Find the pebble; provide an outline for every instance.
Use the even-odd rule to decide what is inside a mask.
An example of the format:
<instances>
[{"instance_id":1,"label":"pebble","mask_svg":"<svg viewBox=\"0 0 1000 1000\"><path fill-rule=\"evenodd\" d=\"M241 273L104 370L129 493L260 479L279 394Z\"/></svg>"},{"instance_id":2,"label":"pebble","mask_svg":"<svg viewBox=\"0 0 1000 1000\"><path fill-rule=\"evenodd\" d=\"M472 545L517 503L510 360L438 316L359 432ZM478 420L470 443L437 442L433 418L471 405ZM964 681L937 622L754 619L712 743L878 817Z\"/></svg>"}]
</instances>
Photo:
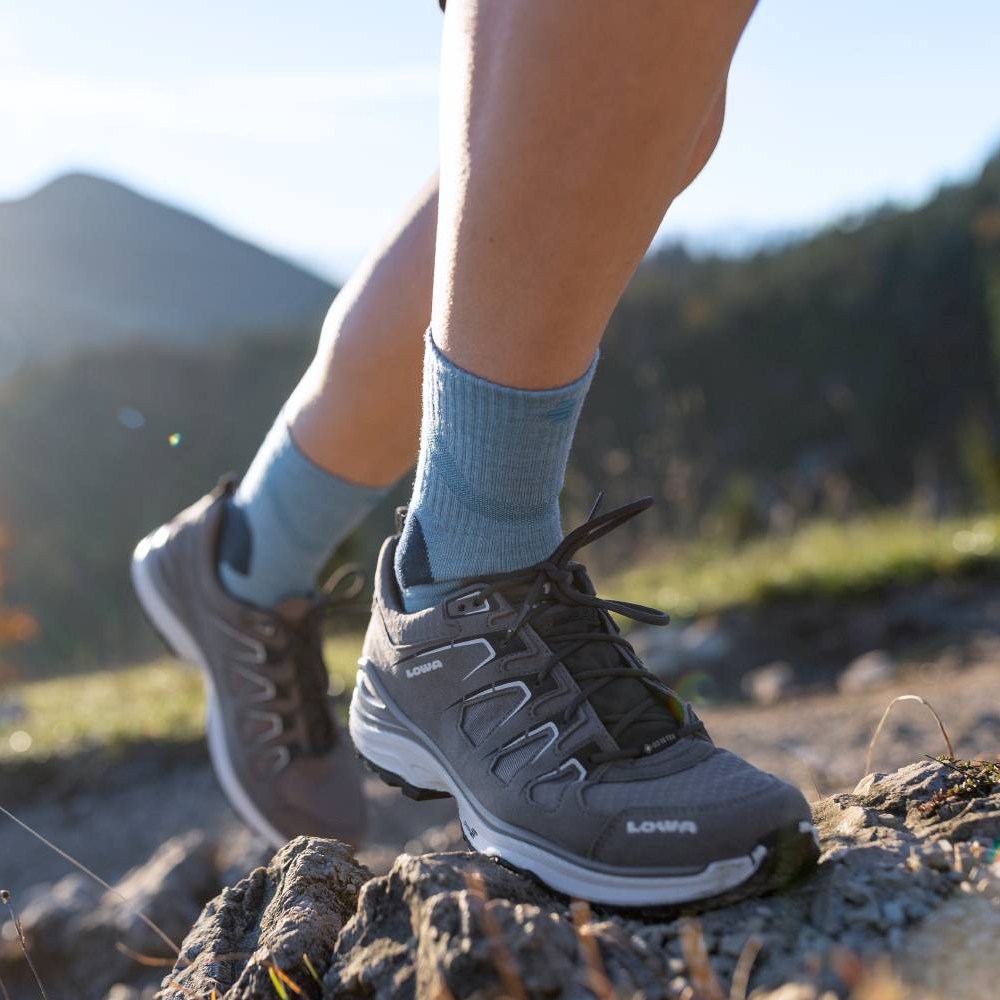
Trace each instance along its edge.
<instances>
[{"instance_id":1,"label":"pebble","mask_svg":"<svg viewBox=\"0 0 1000 1000\"><path fill-rule=\"evenodd\" d=\"M793 668L786 662L778 661L750 671L743 676L741 683L744 693L759 705L773 705L788 697L794 687L795 677Z\"/></svg>"},{"instance_id":2,"label":"pebble","mask_svg":"<svg viewBox=\"0 0 1000 1000\"><path fill-rule=\"evenodd\" d=\"M851 836L857 834L858 831L868 825L868 811L860 806L850 806L844 813L840 823L838 824L837 833L843 836Z\"/></svg>"},{"instance_id":3,"label":"pebble","mask_svg":"<svg viewBox=\"0 0 1000 1000\"><path fill-rule=\"evenodd\" d=\"M895 663L888 654L880 650L875 650L864 654L852 661L838 679L837 685L840 693L848 695L864 693L884 687L894 679L896 671Z\"/></svg>"},{"instance_id":4,"label":"pebble","mask_svg":"<svg viewBox=\"0 0 1000 1000\"><path fill-rule=\"evenodd\" d=\"M863 777L854 788L853 793L856 796L863 797L869 795L876 784L880 782L886 775L878 772L873 772Z\"/></svg>"}]
</instances>

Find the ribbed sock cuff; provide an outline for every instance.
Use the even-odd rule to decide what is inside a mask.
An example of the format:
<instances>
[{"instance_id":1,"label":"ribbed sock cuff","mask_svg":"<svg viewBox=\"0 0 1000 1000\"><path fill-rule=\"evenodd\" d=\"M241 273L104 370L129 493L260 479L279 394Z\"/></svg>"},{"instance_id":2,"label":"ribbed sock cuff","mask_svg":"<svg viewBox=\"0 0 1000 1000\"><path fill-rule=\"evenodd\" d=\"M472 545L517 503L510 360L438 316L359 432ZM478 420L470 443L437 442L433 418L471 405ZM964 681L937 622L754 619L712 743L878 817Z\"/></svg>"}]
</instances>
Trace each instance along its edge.
<instances>
[{"instance_id":1,"label":"ribbed sock cuff","mask_svg":"<svg viewBox=\"0 0 1000 1000\"><path fill-rule=\"evenodd\" d=\"M228 524L224 527L220 576L226 588L238 598L268 608L288 597L314 589L317 576L332 553L388 491L389 487L371 487L352 483L325 470L308 458L293 440L283 411L272 427L235 494L227 522L239 517L248 536L249 554L243 566L227 556L226 534L231 530Z\"/></svg>"},{"instance_id":2,"label":"ribbed sock cuff","mask_svg":"<svg viewBox=\"0 0 1000 1000\"><path fill-rule=\"evenodd\" d=\"M576 423L596 368L597 356L584 374L569 385L543 390L527 390L500 385L460 368L444 356L428 334L424 362L424 409L420 457L412 503L397 555L397 574L405 593L415 587L522 568L546 558L562 538L558 501Z\"/></svg>"}]
</instances>

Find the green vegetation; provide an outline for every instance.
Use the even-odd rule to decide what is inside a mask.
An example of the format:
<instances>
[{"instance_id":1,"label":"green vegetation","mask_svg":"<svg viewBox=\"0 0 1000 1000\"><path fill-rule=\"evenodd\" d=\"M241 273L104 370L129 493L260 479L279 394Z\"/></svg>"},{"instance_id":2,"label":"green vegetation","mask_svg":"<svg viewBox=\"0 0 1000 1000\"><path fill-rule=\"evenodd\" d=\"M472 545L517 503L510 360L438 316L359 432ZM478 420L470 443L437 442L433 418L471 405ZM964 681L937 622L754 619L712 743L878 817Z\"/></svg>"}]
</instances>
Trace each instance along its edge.
<instances>
[{"instance_id":1,"label":"green vegetation","mask_svg":"<svg viewBox=\"0 0 1000 1000\"><path fill-rule=\"evenodd\" d=\"M620 576L605 588L613 596L652 604L680 617L694 617L730 606L793 597L821 596L847 598L931 577L963 575L989 564L1000 568L1000 515L954 518L934 522L892 513L847 522L817 521L786 537L770 537L750 542L734 550L708 543L681 547Z\"/></svg>"},{"instance_id":2,"label":"green vegetation","mask_svg":"<svg viewBox=\"0 0 1000 1000\"><path fill-rule=\"evenodd\" d=\"M186 740L196 738L202 730L203 697L200 676L172 660L165 659L129 669L97 672L14 685L5 690L2 701L8 713L18 709L18 718L5 718L0 726L0 760L46 757L53 753L69 752L87 745L114 745L141 739Z\"/></svg>"},{"instance_id":3,"label":"green vegetation","mask_svg":"<svg viewBox=\"0 0 1000 1000\"><path fill-rule=\"evenodd\" d=\"M204 701L201 673L172 659L164 658L140 666L19 683L5 687L0 696L0 761L44 758L53 754L70 753L86 746L114 746L137 740L188 740L200 738L203 731ZM340 636L327 642L326 655L334 687L353 685L360 639L356 636Z\"/></svg>"},{"instance_id":4,"label":"green vegetation","mask_svg":"<svg viewBox=\"0 0 1000 1000\"><path fill-rule=\"evenodd\" d=\"M598 490L606 489L608 507L648 493L659 501L653 509L599 546L591 558L620 560L638 547L691 538L734 544L819 517L852 517L916 502L936 516L996 508L1000 494L1000 155L970 182L945 188L917 210L884 209L830 226L815 235L742 258L694 257L677 247L647 260L612 317L567 479L567 524L585 514ZM0 522L8 531L9 599L38 619L39 638L7 654L37 675L152 658L155 647L132 597L125 569L136 539L211 487L221 471L243 469L313 351L317 330L302 328L231 341L205 330L205 351L139 342L26 366L0 385ZM745 561L793 561L767 568L768 588L811 573L767 542L737 559L750 582L729 581L737 569L718 569L721 553L680 554L665 574L679 610L756 594L762 572ZM389 525L396 494L353 540L354 554L368 560ZM909 557L886 555L890 574ZM949 549L948 529L942 529L939 552Z\"/></svg>"},{"instance_id":5,"label":"green vegetation","mask_svg":"<svg viewBox=\"0 0 1000 1000\"><path fill-rule=\"evenodd\" d=\"M1000 515L927 522L895 514L843 523L818 521L787 537L753 541L733 550L710 544L681 546L602 584L601 590L610 596L661 606L680 618L708 613L733 605L815 595L843 598L925 578L966 574L988 565L1000 568ZM0 694L0 708L21 707L19 718L0 717L0 760L38 758L92 744L113 744L139 739L194 739L202 732L203 698L199 674L165 658L142 666L17 684ZM352 686L361 636L346 634L327 640L326 654L334 688Z\"/></svg>"}]
</instances>

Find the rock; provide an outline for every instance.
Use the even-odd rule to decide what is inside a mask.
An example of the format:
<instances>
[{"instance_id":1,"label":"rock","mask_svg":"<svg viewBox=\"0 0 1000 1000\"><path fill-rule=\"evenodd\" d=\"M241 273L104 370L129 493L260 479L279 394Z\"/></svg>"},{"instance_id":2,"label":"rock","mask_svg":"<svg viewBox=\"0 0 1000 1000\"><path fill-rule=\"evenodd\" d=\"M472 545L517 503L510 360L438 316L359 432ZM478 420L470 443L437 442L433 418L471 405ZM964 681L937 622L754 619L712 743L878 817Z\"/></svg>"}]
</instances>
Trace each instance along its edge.
<instances>
[{"instance_id":1,"label":"rock","mask_svg":"<svg viewBox=\"0 0 1000 1000\"><path fill-rule=\"evenodd\" d=\"M372 877L370 872L356 863L350 848L338 842L313 838L297 838L276 854L268 868L257 868L235 886L226 889L208 904L187 936L174 969L163 979L160 1000L185 1000L212 996L213 991L229 1000L252 1000L279 995L274 980L295 983L295 989L284 987L289 994L318 995L319 980L327 970L338 934L357 907L360 888Z\"/></svg>"},{"instance_id":2,"label":"rock","mask_svg":"<svg viewBox=\"0 0 1000 1000\"><path fill-rule=\"evenodd\" d=\"M611 913L554 897L537 882L471 853L401 855L386 876L370 877L343 846L325 840L299 839L281 851L271 863L210 903L185 941L182 958L171 975L188 993L165 985L159 1000L209 995L214 987L222 1000L274 996L269 967L276 964L311 1000L408 1000L449 995L458 1000L503 995L575 999L616 995L668 998L696 988L681 941L684 916L676 912ZM949 998L991 995L973 990L1000 977L989 961L991 980L968 971L996 939L1000 918L996 877L987 874L990 846L1000 834L1000 787L962 802L960 811L937 806L953 797L957 776L934 761L924 761L890 774L870 776L855 791L816 802L813 813L825 848L818 871L782 893L700 913L696 932L716 978L728 987L747 936L755 933L763 943L749 986L754 996L774 1000L836 1000L850 993L847 983L863 966L891 953L901 958L910 983L936 976L926 956L934 950L928 929L940 915L951 934L938 934Z\"/></svg>"},{"instance_id":3,"label":"rock","mask_svg":"<svg viewBox=\"0 0 1000 1000\"><path fill-rule=\"evenodd\" d=\"M778 661L751 671L744 675L741 682L744 693L759 705L772 705L788 697L794 688L795 676L793 668L786 662Z\"/></svg>"},{"instance_id":4,"label":"rock","mask_svg":"<svg viewBox=\"0 0 1000 1000\"><path fill-rule=\"evenodd\" d=\"M948 1000L980 1000L997 995L997 984L1000 979L1000 950L996 947L1000 936L1000 910L994 898L978 893L960 895L942 907L903 944L897 960L908 981Z\"/></svg>"},{"instance_id":5,"label":"rock","mask_svg":"<svg viewBox=\"0 0 1000 1000\"><path fill-rule=\"evenodd\" d=\"M534 882L476 855L459 853L415 858L403 854L387 876L372 880L362 892L357 915L341 936L325 983L325 997L369 996L394 1000L413 997L491 995L506 986L509 994L518 995L509 985L512 978L528 996L589 996L584 940L597 950L604 974L622 996L638 993L649 998L667 997L665 956L652 956L632 943L627 927L614 920L583 918L585 930L579 935L569 909Z\"/></svg>"},{"instance_id":6,"label":"rock","mask_svg":"<svg viewBox=\"0 0 1000 1000\"><path fill-rule=\"evenodd\" d=\"M103 1000L155 1000L156 988L152 986L142 990L123 984L116 984L108 991Z\"/></svg>"},{"instance_id":7,"label":"rock","mask_svg":"<svg viewBox=\"0 0 1000 1000\"><path fill-rule=\"evenodd\" d=\"M867 810L860 806L851 806L844 811L843 817L837 829L838 834L846 836L856 835L862 828L868 825L869 819Z\"/></svg>"},{"instance_id":8,"label":"rock","mask_svg":"<svg viewBox=\"0 0 1000 1000\"><path fill-rule=\"evenodd\" d=\"M241 876L259 855L260 845L238 837L221 845L198 830L166 841L146 863L131 870L108 892L85 874L74 872L52 885L39 885L21 894L16 902L30 953L50 996L81 1000L151 1000L162 978L162 964L172 964L177 953L137 915L141 912L171 939L179 943L206 903L221 888L223 875ZM37 992L9 923L0 937L0 977L8 987L23 982L26 988L13 991L12 996Z\"/></svg>"},{"instance_id":9,"label":"rock","mask_svg":"<svg viewBox=\"0 0 1000 1000\"><path fill-rule=\"evenodd\" d=\"M854 796L862 797L868 795L874 787L885 775L876 772L864 776L857 784L853 792Z\"/></svg>"},{"instance_id":10,"label":"rock","mask_svg":"<svg viewBox=\"0 0 1000 1000\"><path fill-rule=\"evenodd\" d=\"M629 641L648 668L662 677L668 679L688 670L709 670L717 664L721 664L731 655L733 648L732 639L716 620L706 619L682 625L678 624L668 628L635 626L628 634Z\"/></svg>"},{"instance_id":11,"label":"rock","mask_svg":"<svg viewBox=\"0 0 1000 1000\"><path fill-rule=\"evenodd\" d=\"M884 687L891 683L897 673L893 659L885 652L878 649L861 655L851 662L838 679L837 684L840 693L847 695L864 693Z\"/></svg>"},{"instance_id":12,"label":"rock","mask_svg":"<svg viewBox=\"0 0 1000 1000\"><path fill-rule=\"evenodd\" d=\"M23 909L20 916L29 951L50 994L100 997L115 984L147 983L160 975L135 961L134 954L171 960L174 956L168 945L143 922L136 912L142 912L169 937L179 941L204 904L219 887L214 845L199 831L167 841L146 864L130 871L109 893L81 874L70 874ZM0 978L21 976L19 951L8 942L0 955Z\"/></svg>"}]
</instances>

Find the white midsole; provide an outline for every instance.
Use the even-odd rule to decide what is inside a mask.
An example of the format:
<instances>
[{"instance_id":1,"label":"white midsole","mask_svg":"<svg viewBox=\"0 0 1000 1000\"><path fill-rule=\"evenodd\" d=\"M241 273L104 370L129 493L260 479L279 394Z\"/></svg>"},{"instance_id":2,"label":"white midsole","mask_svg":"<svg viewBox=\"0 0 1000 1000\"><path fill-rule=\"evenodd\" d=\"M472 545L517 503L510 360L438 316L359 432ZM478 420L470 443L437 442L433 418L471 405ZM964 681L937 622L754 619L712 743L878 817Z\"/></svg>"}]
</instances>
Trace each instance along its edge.
<instances>
[{"instance_id":1,"label":"white midsole","mask_svg":"<svg viewBox=\"0 0 1000 1000\"><path fill-rule=\"evenodd\" d=\"M131 565L131 577L137 595L149 617L180 658L201 669L206 689L206 728L209 751L214 770L227 797L235 810L245 823L275 848L281 848L289 839L275 829L257 808L239 782L230 756L220 715L213 676L206 659L196 641L158 591L148 564L151 551L155 548L155 532L142 540L135 549Z\"/></svg>"},{"instance_id":2,"label":"white midsole","mask_svg":"<svg viewBox=\"0 0 1000 1000\"><path fill-rule=\"evenodd\" d=\"M761 844L749 855L713 862L699 873L670 876L642 876L599 871L574 862L498 828L501 824L477 803L433 754L414 737L380 728L367 721L359 704L356 687L350 715L350 733L356 748L363 757L418 788L447 792L454 796L465 833L475 850L532 872L551 887L571 897L616 906L668 905L704 899L727 891L743 883L757 871L767 854L766 848Z\"/></svg>"}]
</instances>

